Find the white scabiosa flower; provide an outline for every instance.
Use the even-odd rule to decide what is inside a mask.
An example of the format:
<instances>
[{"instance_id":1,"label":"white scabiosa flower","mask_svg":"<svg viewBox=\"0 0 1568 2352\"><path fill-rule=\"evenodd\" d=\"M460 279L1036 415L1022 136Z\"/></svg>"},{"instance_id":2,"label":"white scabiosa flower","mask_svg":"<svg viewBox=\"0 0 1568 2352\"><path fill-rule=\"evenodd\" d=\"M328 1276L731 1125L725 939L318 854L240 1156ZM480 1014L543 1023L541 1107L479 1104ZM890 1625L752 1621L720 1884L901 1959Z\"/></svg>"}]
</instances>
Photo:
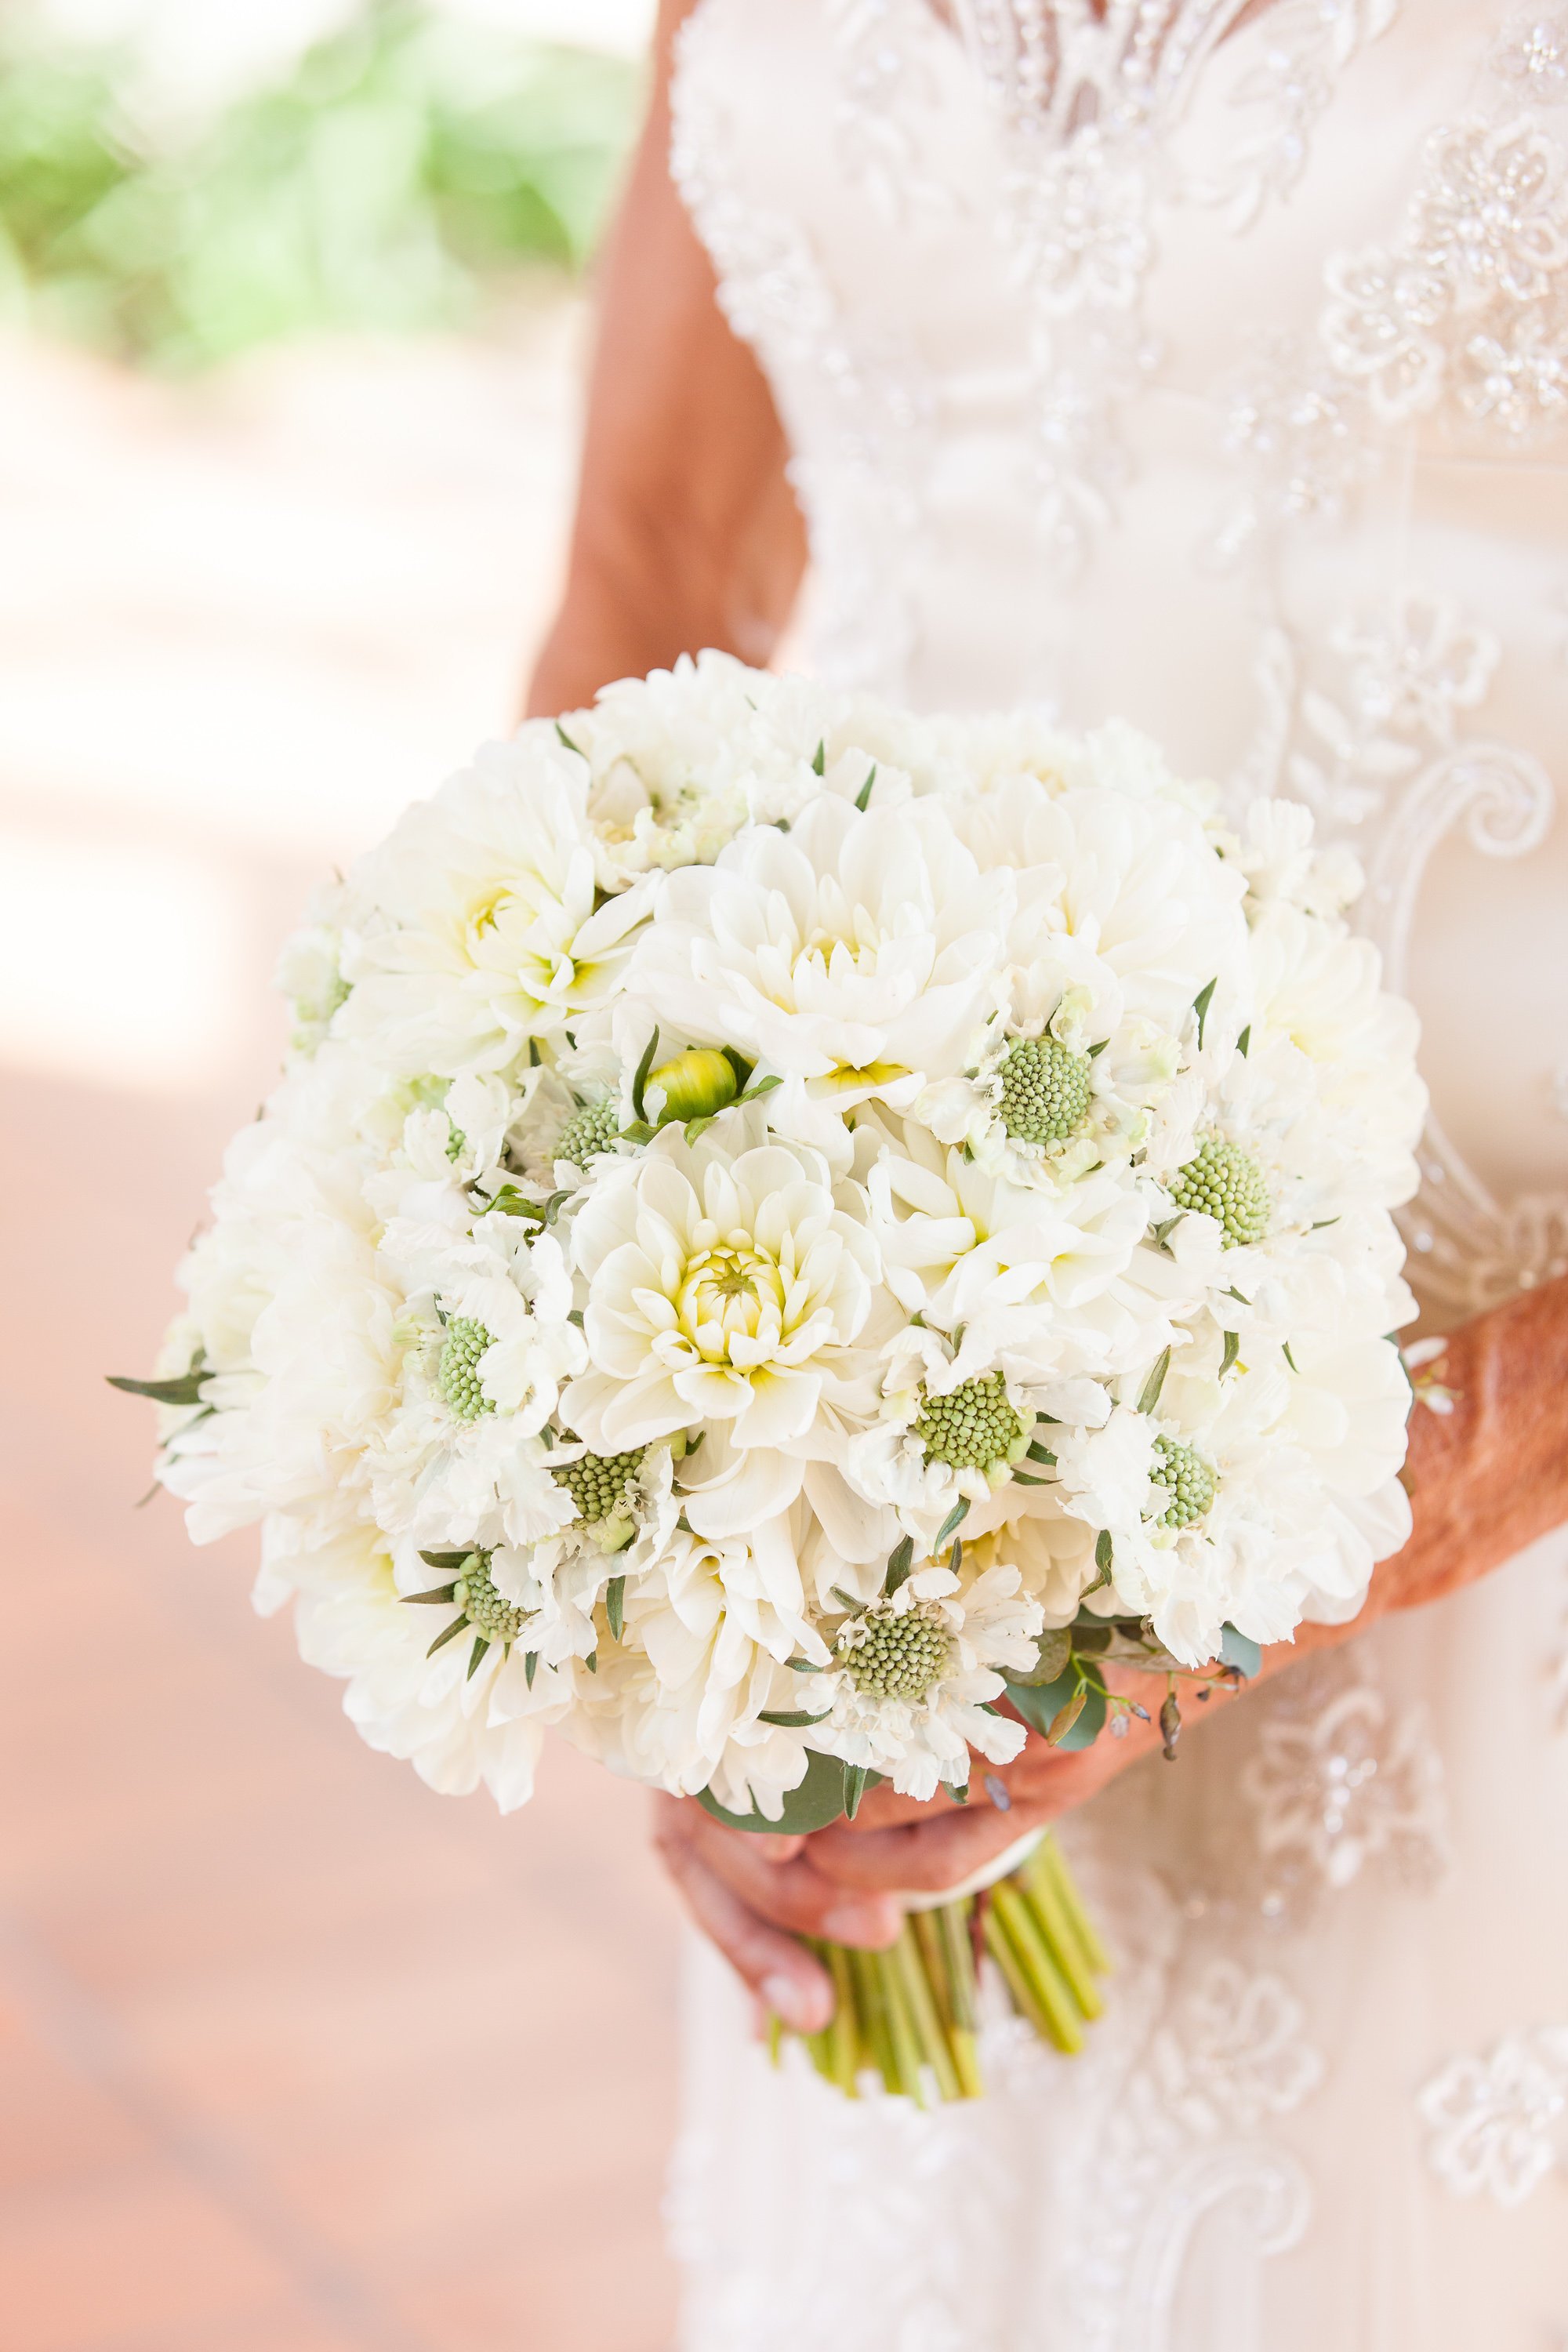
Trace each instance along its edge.
<instances>
[{"instance_id":1,"label":"white scabiosa flower","mask_svg":"<svg viewBox=\"0 0 1568 2352\"><path fill-rule=\"evenodd\" d=\"M1005 1692L1004 1670L1028 1671L1044 1619L1038 1604L1023 1595L1016 1569L995 1565L967 1578L931 1565L915 1571L891 1594L846 1614L833 1630L831 1667L812 1681L809 1704L823 1710L809 1734L813 1746L857 1766L885 1773L900 1792L929 1800L942 1784L967 1786L972 1748L996 1763L1016 1756L1026 1737L1024 1725L989 1711Z\"/></svg>"}]
</instances>

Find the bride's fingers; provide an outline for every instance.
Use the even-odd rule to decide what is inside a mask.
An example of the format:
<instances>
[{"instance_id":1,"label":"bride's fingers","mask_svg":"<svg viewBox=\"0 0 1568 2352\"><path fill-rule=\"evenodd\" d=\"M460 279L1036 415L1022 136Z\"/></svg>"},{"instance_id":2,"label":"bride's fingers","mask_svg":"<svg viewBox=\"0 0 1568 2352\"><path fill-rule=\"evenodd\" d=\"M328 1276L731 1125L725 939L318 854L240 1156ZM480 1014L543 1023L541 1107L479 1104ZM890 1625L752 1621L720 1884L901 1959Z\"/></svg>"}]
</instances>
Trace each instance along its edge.
<instances>
[{"instance_id":1,"label":"bride's fingers","mask_svg":"<svg viewBox=\"0 0 1568 2352\"><path fill-rule=\"evenodd\" d=\"M849 1888L818 1871L808 1855L778 1864L757 1849L770 1843L764 1836L730 1830L695 1807L683 1824L684 1841L742 1902L776 1926L836 1941L876 1949L895 1940L900 1921L898 1907L883 1893Z\"/></svg>"},{"instance_id":2,"label":"bride's fingers","mask_svg":"<svg viewBox=\"0 0 1568 2352\"><path fill-rule=\"evenodd\" d=\"M913 1823L868 1831L839 1825L816 1832L812 1843L813 1865L845 1887L939 1893L958 1885L1044 1820L1044 1808L1020 1802L1005 1814L991 1807L951 1811Z\"/></svg>"},{"instance_id":3,"label":"bride's fingers","mask_svg":"<svg viewBox=\"0 0 1568 2352\"><path fill-rule=\"evenodd\" d=\"M688 1841L659 1839L666 1864L692 1919L765 2005L797 2032L819 2032L831 2019L836 2002L831 1979L805 1947L753 1913L706 1864Z\"/></svg>"}]
</instances>

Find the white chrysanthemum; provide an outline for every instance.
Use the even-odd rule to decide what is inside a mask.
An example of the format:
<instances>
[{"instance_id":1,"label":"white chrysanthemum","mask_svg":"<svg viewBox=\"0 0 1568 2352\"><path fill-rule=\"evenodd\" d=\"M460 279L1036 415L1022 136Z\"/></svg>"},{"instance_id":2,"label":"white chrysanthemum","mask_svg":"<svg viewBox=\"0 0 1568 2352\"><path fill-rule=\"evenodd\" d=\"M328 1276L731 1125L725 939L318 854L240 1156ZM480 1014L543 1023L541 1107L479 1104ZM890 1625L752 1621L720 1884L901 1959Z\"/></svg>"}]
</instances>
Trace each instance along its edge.
<instances>
[{"instance_id":1,"label":"white chrysanthemum","mask_svg":"<svg viewBox=\"0 0 1568 2352\"><path fill-rule=\"evenodd\" d=\"M658 1019L697 1040L735 1047L773 1074L794 1074L838 1094L846 1105L869 1096L911 1100L924 1082L959 1068L984 1024L1013 891L1009 876L983 877L936 802L920 802L898 812L858 811L848 802L821 795L787 835L765 826L742 834L713 866L669 877L627 982Z\"/></svg>"},{"instance_id":2,"label":"white chrysanthemum","mask_svg":"<svg viewBox=\"0 0 1568 2352\"><path fill-rule=\"evenodd\" d=\"M530 1036L554 1037L575 1013L602 1002L613 989L649 903L644 884L601 903L584 763L532 728L510 742L489 746L434 799L410 809L384 845L355 868L354 886L381 908L384 924L360 938L345 967L353 989L336 1027L389 1066L407 1073L497 1069L523 1053Z\"/></svg>"},{"instance_id":3,"label":"white chrysanthemum","mask_svg":"<svg viewBox=\"0 0 1568 2352\"><path fill-rule=\"evenodd\" d=\"M808 1735L815 1748L888 1776L899 1792L929 1800L942 1783L963 1789L969 1780L971 1748L997 1763L1017 1755L1027 1735L1022 1723L988 1711L1005 1692L1004 1671L1028 1671L1044 1619L1037 1604L1021 1593L1019 1573L1011 1566L993 1566L967 1578L931 1565L913 1572L892 1595L844 1616L833 1631L832 1666L825 1675L801 1678L809 1685L805 1705L823 1710Z\"/></svg>"},{"instance_id":4,"label":"white chrysanthemum","mask_svg":"<svg viewBox=\"0 0 1568 2352\"><path fill-rule=\"evenodd\" d=\"M733 1132L743 1147L754 1130L741 1114L689 1146L678 1129L666 1129L640 1160L612 1169L582 1209L574 1230L574 1255L587 1288L584 1327L592 1369L565 1393L564 1409L573 1426L600 1451L611 1452L710 1421L726 1427L734 1445L773 1450L805 1446L818 1416L847 1402L864 1370L854 1350L871 1310L877 1250L864 1228L839 1210L820 1162L776 1142L742 1148L732 1158L721 1138Z\"/></svg>"},{"instance_id":5,"label":"white chrysanthemum","mask_svg":"<svg viewBox=\"0 0 1568 2352\"><path fill-rule=\"evenodd\" d=\"M1136 1188L1110 1174L1089 1178L1059 1194L1016 1185L954 1150L945 1150L910 1121L869 1170L870 1225L882 1253L885 1282L907 1311L948 1332L963 1332L956 1357L962 1377L995 1364L1034 1386L1114 1371L1143 1349L1163 1321L1149 1295L1121 1284L1147 1226L1146 1207ZM1041 1409L1055 1411L1047 1392Z\"/></svg>"}]
</instances>

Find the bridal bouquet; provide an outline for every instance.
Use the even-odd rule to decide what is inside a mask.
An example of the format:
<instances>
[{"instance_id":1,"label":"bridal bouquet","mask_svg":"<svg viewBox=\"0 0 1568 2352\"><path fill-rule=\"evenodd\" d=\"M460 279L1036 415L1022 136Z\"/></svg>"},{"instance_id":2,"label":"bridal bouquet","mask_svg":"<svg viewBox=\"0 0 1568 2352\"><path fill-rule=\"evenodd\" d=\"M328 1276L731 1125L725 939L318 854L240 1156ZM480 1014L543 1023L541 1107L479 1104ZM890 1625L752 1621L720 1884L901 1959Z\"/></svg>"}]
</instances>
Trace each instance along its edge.
<instances>
[{"instance_id":1,"label":"bridal bouquet","mask_svg":"<svg viewBox=\"0 0 1568 2352\"><path fill-rule=\"evenodd\" d=\"M1245 1673L1304 1618L1347 1619L1410 1523L1400 1480L1409 1389L1393 1332L1413 1314L1390 1208L1415 1188L1415 1022L1342 919L1357 876L1314 850L1304 809L1258 802L1239 833L1125 725L1072 739L1028 718L931 721L707 655L487 748L322 899L282 961L294 1037L279 1088L231 1147L160 1369L161 1468L198 1542L260 1522L259 1608L292 1601L302 1654L345 1682L350 1718L436 1787L525 1801L551 1725L612 1767L761 1832L822 1825L880 1779L921 1800L1018 1754L1030 1723L1067 1748L1125 1727L1118 1662L1167 1675L1166 1747L1174 1744L1180 1676ZM969 1944L956 1911L916 1926L885 1963L837 1956L841 2019L814 2054L848 2087L868 2057L893 2084L965 2089ZM1025 2012L1070 2045L1105 1959L1050 1849L984 1906L984 1937Z\"/></svg>"}]
</instances>

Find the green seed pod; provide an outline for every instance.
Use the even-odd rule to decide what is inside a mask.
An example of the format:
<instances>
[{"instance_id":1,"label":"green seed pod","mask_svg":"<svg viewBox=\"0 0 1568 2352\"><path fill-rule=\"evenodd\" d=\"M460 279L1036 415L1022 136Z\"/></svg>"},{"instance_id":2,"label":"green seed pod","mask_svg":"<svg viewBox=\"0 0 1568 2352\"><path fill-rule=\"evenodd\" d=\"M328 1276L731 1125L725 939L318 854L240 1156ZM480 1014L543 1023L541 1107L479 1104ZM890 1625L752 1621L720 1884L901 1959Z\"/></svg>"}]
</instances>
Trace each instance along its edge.
<instances>
[{"instance_id":1,"label":"green seed pod","mask_svg":"<svg viewBox=\"0 0 1568 2352\"><path fill-rule=\"evenodd\" d=\"M653 1089L659 1089L664 1099L656 1115L659 1124L713 1115L733 1101L740 1090L734 1068L727 1056L717 1049L690 1047L654 1069L647 1082L651 1112Z\"/></svg>"}]
</instances>

